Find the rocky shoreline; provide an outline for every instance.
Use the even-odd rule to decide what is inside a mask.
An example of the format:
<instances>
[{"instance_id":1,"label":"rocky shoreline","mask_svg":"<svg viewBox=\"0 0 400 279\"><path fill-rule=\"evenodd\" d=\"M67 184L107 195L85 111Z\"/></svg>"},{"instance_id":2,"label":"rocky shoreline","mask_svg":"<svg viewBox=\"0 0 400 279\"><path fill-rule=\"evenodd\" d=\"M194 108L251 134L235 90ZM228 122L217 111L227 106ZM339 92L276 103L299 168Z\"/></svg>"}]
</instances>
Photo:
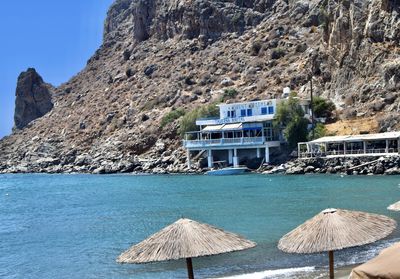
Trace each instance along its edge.
<instances>
[{"instance_id":1,"label":"rocky shoreline","mask_svg":"<svg viewBox=\"0 0 400 279\"><path fill-rule=\"evenodd\" d=\"M13 173L45 173L52 174L63 173L67 174L74 173L99 174L197 174L204 173L207 169L200 167L200 161L196 163L192 164L192 168L187 168L186 158L179 149L171 153L167 151L163 152L159 157L147 158L136 156L130 159L119 158L107 159L100 157L93 157L87 154L83 154L76 156L73 160L59 159L47 157L38 159L35 163L22 163L18 165L10 165L4 164L0 165L0 174ZM338 158L323 158L295 159L279 165L268 165L256 170L251 171L255 173L268 174L282 174L291 175L314 174L335 174L358 175L395 175L400 174L400 156L389 156L385 157L375 156L366 156L368 157Z\"/></svg>"},{"instance_id":2,"label":"rocky shoreline","mask_svg":"<svg viewBox=\"0 0 400 279\"><path fill-rule=\"evenodd\" d=\"M51 174L64 173L110 174L135 173L163 174L172 173L196 173L201 172L199 168L188 169L185 156L182 150L178 149L172 152L159 148L159 154L147 154L147 156L141 156L112 152L105 154L98 153L94 154L83 153L79 154L73 150L60 157L48 156L43 156L34 160L23 160L19 162L12 160L0 163L0 174L11 173L47 173Z\"/></svg>"},{"instance_id":3,"label":"rocky shoreline","mask_svg":"<svg viewBox=\"0 0 400 279\"><path fill-rule=\"evenodd\" d=\"M337 173L351 175L393 175L400 174L400 156L388 156L384 157L378 156L367 156L365 157L325 158L321 158L299 159L293 160L278 166L267 166L262 171L263 174L275 174L279 173L291 175L298 174L310 174L314 173L319 174L335 174Z\"/></svg>"}]
</instances>

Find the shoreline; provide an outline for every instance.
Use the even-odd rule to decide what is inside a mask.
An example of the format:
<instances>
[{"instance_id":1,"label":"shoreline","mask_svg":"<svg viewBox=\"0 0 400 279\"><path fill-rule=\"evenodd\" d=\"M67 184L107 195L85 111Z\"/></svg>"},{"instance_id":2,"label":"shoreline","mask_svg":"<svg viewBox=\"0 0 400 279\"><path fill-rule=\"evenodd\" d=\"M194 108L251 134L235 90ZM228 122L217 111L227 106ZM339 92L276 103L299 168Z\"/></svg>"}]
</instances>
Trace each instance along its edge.
<instances>
[{"instance_id":1,"label":"shoreline","mask_svg":"<svg viewBox=\"0 0 400 279\"><path fill-rule=\"evenodd\" d=\"M398 156L388 156L384 157L380 156L350 157L320 158L296 159L289 160L279 165L264 165L257 169L250 169L250 173L269 174L303 175L306 174L333 174L356 175L396 175L400 174L400 155ZM190 170L184 162L162 163L163 159L159 158L159 164L155 163L151 165L146 164L137 164L129 166L120 162L115 162L108 164L97 165L87 164L83 165L79 164L71 164L65 165L59 164L48 164L44 165L33 163L30 165L23 164L19 165L6 165L0 166L0 174L24 173L29 174L41 173L52 174L109 174L131 174L136 175L153 174L204 174L209 168L200 168L199 164L194 165Z\"/></svg>"},{"instance_id":2,"label":"shoreline","mask_svg":"<svg viewBox=\"0 0 400 279\"><path fill-rule=\"evenodd\" d=\"M254 279L279 278L306 279L310 279L325 278L329 276L328 271L328 267L322 267L307 266L303 267L297 267L277 269L270 269L256 272L239 274L230 276L218 277L212 277L208 279ZM348 279L351 273L352 269L360 265L361 264L356 264L338 267L335 268L335 278L340 279Z\"/></svg>"},{"instance_id":3,"label":"shoreline","mask_svg":"<svg viewBox=\"0 0 400 279\"><path fill-rule=\"evenodd\" d=\"M121 173L111 173L99 174L87 172L0 172L0 175L62 175L82 175L105 176L170 176L186 175L189 176L202 175L206 175L206 171L202 172L183 172L173 173L165 172L161 173L155 172L142 172L134 173L136 172L128 173L125 172ZM306 175L313 176L311 175L322 176L329 176L333 175L348 176L357 176L352 174L342 173L312 173L290 174L283 172L278 172L272 173L256 171L251 171L243 174L229 175L211 175L209 176L225 177L243 175L252 175L275 176L281 175L288 176L301 176ZM400 174L379 174L357 175L358 176L396 176Z\"/></svg>"},{"instance_id":4,"label":"shoreline","mask_svg":"<svg viewBox=\"0 0 400 279\"><path fill-rule=\"evenodd\" d=\"M358 265L353 265L347 266L340 268L337 269L336 277L339 279L348 279L351 273L352 269L362 264L356 264Z\"/></svg>"},{"instance_id":5,"label":"shoreline","mask_svg":"<svg viewBox=\"0 0 400 279\"><path fill-rule=\"evenodd\" d=\"M0 175L50 175L81 175L104 176L177 176L182 175L187 176L206 175L206 171L203 172L183 172L173 173L165 172L161 173L147 172L139 172L125 173L127 172L119 173L111 173L99 174L87 172L0 172ZM242 174L228 175L210 175L208 176L225 177L243 175L250 175L275 176L305 176L303 175L312 176L330 176L334 175L347 176L357 176L355 175L349 174L338 172L340 173L312 173L290 174L283 172L277 172L273 173L256 171L250 171ZM377 177L382 176L396 176L400 174L370 174L368 175L356 175L359 176L372 176Z\"/></svg>"}]
</instances>

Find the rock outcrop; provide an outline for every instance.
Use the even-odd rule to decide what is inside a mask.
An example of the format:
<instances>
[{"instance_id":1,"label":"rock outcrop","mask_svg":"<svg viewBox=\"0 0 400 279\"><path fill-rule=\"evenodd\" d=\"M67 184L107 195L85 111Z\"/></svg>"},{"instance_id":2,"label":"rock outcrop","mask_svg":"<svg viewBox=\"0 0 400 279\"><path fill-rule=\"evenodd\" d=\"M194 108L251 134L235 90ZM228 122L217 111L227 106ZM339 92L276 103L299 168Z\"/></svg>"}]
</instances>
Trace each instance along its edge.
<instances>
[{"instance_id":1,"label":"rock outcrop","mask_svg":"<svg viewBox=\"0 0 400 279\"><path fill-rule=\"evenodd\" d=\"M395 94L397 100L400 83L396 77L399 73L399 52L398 48L400 40L400 6L397 0L371 0L367 1L359 0L329 0L324 2L320 9L322 18L324 50L318 58L316 72L326 77L324 94L335 100L336 104L346 112L343 116L349 118L359 116L378 115L382 111L390 111L394 114L399 115L398 107L391 105L387 106L383 100Z\"/></svg>"},{"instance_id":2,"label":"rock outcrop","mask_svg":"<svg viewBox=\"0 0 400 279\"><path fill-rule=\"evenodd\" d=\"M51 86L43 82L42 77L33 68L29 68L26 72L22 72L18 78L16 91L15 112L14 116L15 128L22 129L32 121L43 116L50 111L53 107L50 88Z\"/></svg>"},{"instance_id":3,"label":"rock outcrop","mask_svg":"<svg viewBox=\"0 0 400 279\"><path fill-rule=\"evenodd\" d=\"M205 42L217 39L224 33L229 33L234 32L243 33L246 28L254 26L261 22L267 12L271 11L273 4L280 1L253 0L239 1L235 0L227 1L193 0L195 1L179 0L166 1L160 0L140 0L136 1L122 0L118 0L112 6L109 11L105 26L104 38L106 42L124 39L131 37L137 42L141 42L153 37L162 40L166 40L178 36L183 39L192 39L199 38Z\"/></svg>"},{"instance_id":4,"label":"rock outcrop","mask_svg":"<svg viewBox=\"0 0 400 279\"><path fill-rule=\"evenodd\" d=\"M105 23L103 44L88 61L86 67L70 80L51 91L54 108L48 113L32 122L22 130L18 130L0 142L0 172L46 171L51 172L93 172L100 173L141 171L150 172L174 172L187 171L184 152L178 131L181 118L173 119L165 124L162 119L177 108L187 113L198 107L216 102L224 96L224 90L233 89L238 92L229 102L280 97L283 88L288 86L300 96L307 97L310 91L309 82L310 74L314 75L314 88L318 95L332 99L337 106L337 115L341 118L375 119L379 124L379 131L399 130L400 98L399 4L396 0L188 0L117 0L110 8ZM293 173L304 171L297 167Z\"/></svg>"}]
</instances>

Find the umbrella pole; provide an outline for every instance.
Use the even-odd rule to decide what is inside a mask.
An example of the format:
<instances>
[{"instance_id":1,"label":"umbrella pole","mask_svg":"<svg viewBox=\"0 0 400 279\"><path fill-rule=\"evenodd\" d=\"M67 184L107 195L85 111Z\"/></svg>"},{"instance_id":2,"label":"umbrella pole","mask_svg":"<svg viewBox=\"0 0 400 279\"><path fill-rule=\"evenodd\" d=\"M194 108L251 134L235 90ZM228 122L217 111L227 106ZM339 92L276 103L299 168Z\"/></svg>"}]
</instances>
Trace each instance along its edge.
<instances>
[{"instance_id":1,"label":"umbrella pole","mask_svg":"<svg viewBox=\"0 0 400 279\"><path fill-rule=\"evenodd\" d=\"M193 271L192 260L191 258L186 258L187 267L188 271L188 278L190 279L194 279L194 275Z\"/></svg>"},{"instance_id":2,"label":"umbrella pole","mask_svg":"<svg viewBox=\"0 0 400 279\"><path fill-rule=\"evenodd\" d=\"M334 252L332 251L327 252L329 253L329 277L330 279L334 279Z\"/></svg>"}]
</instances>

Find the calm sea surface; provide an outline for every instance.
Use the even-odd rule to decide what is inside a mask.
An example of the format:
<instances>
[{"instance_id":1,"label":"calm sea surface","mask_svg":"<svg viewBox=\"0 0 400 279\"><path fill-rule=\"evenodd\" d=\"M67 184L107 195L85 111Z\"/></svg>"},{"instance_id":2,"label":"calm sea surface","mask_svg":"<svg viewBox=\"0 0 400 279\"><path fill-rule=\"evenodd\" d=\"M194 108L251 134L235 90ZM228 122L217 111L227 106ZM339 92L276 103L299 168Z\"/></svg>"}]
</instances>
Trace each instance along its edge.
<instances>
[{"instance_id":1,"label":"calm sea surface","mask_svg":"<svg viewBox=\"0 0 400 279\"><path fill-rule=\"evenodd\" d=\"M211 224L242 235L258 243L258 247L246 251L194 260L195 275L199 278L216 278L233 276L237 278L299 278L306 275L313 278L321 278L325 270L317 268L327 266L327 255L293 255L282 253L276 248L277 242L281 236L322 210L330 207L360 210L388 215L400 222L400 213L386 211L386 207L400 199L400 176L388 176L361 177L353 176L274 176L252 175L221 177L180 175L176 176L128 176L58 175L0 175L0 278L80 278L139 278L186 278L185 262L179 261L142 265L121 265L114 262L117 256L131 246L183 216ZM339 266L362 262L371 257L380 249L399 239L400 233L398 229L390 237L375 244L360 248L346 250L336 253Z\"/></svg>"}]
</instances>

